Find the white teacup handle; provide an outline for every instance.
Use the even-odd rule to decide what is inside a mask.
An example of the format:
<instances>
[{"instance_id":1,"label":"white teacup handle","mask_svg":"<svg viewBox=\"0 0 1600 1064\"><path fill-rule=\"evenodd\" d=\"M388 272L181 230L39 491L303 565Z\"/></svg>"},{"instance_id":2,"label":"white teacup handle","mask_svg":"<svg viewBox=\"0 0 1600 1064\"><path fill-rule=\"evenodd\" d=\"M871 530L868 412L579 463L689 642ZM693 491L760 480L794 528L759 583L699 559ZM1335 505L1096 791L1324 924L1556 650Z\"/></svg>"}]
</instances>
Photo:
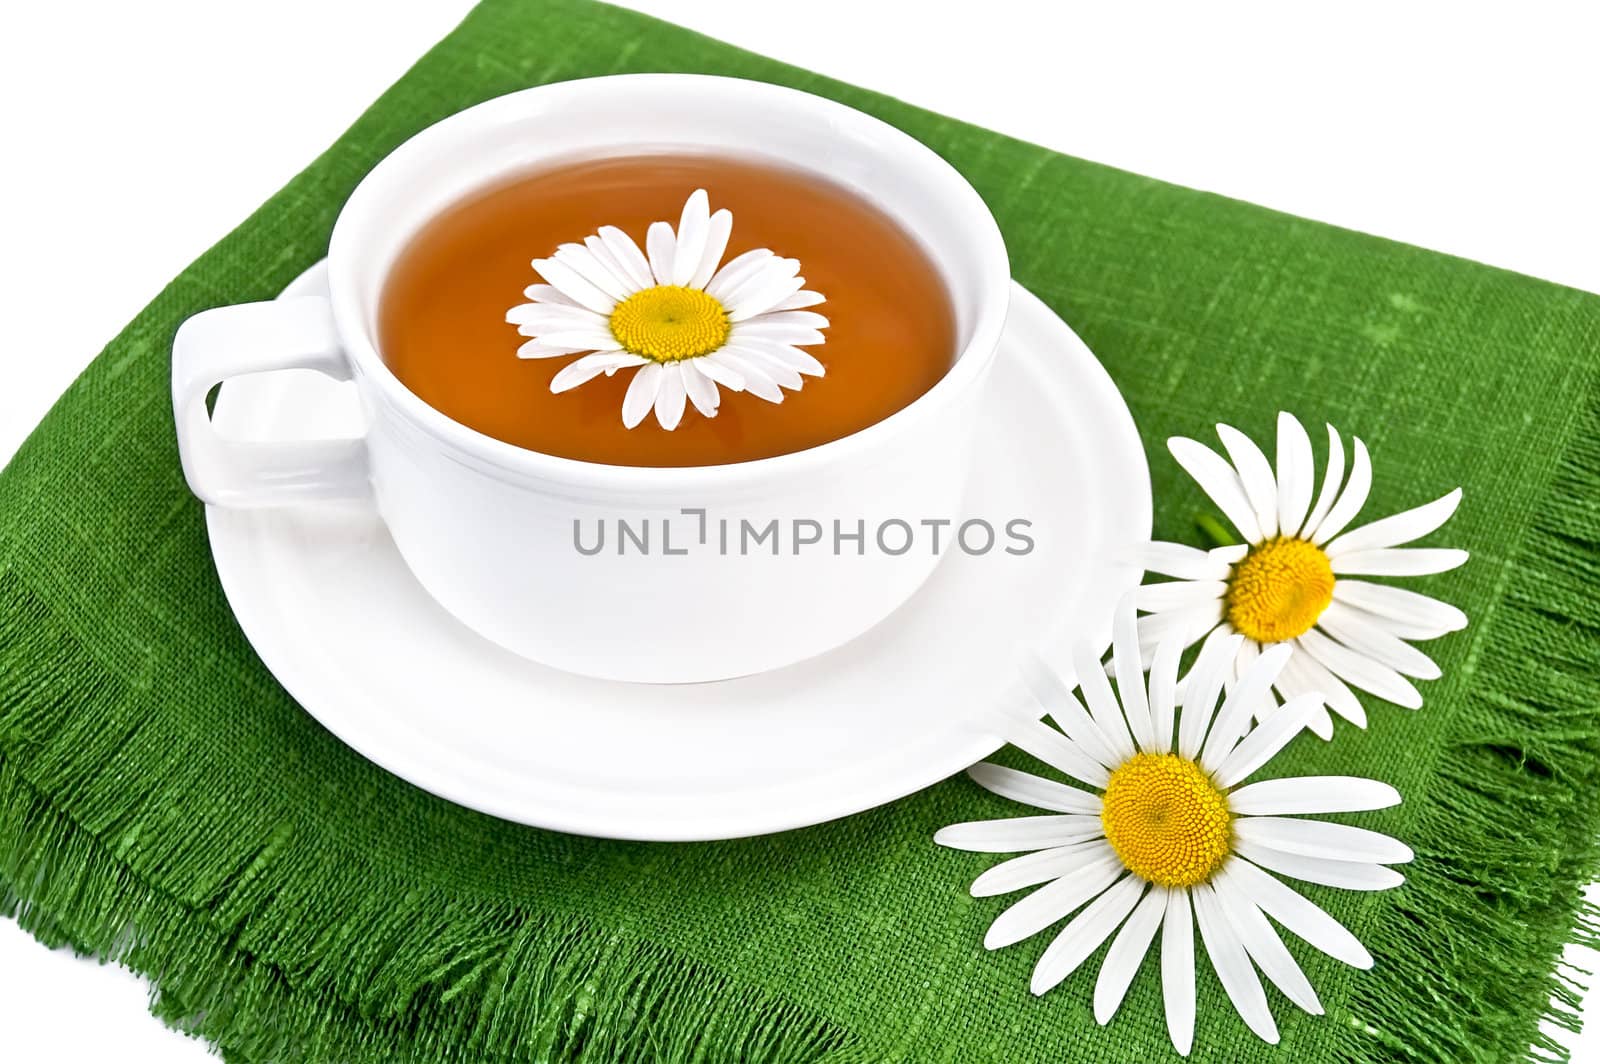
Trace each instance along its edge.
<instances>
[{"instance_id":1,"label":"white teacup handle","mask_svg":"<svg viewBox=\"0 0 1600 1064\"><path fill-rule=\"evenodd\" d=\"M191 490L206 503L233 508L278 506L313 500L360 498L369 492L369 469L363 439L266 442L230 440L215 432L207 412L206 396L215 385L240 375L296 368L313 369L339 381L351 379L350 365L339 342L329 301L318 296L222 307L202 312L184 321L174 340L172 363L174 413L182 465Z\"/></svg>"}]
</instances>

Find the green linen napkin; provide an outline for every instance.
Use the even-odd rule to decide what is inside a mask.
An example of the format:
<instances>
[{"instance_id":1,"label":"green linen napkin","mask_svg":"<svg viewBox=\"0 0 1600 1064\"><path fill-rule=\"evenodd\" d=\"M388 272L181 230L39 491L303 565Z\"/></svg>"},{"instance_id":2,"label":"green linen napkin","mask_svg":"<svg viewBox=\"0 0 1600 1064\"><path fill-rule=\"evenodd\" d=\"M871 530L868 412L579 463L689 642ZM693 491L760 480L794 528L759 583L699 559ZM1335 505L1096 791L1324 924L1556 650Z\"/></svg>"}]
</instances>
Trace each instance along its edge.
<instances>
[{"instance_id":1,"label":"green linen napkin","mask_svg":"<svg viewBox=\"0 0 1600 1064\"><path fill-rule=\"evenodd\" d=\"M163 291L76 382L0 477L0 904L40 938L124 963L153 978L156 1013L241 1060L902 1060L1129 1061L1169 1058L1155 964L1148 959L1118 1017L1105 1029L1091 1021L1092 967L1040 1000L1028 994L1028 974L1046 938L987 955L979 943L1004 899L972 900L965 887L992 859L934 848L929 837L944 823L1023 811L958 778L876 811L784 836L705 845L624 844L538 832L457 808L368 765L303 713L262 668L231 618L211 566L202 516L178 469L168 395L168 351L177 324L203 307L268 298L324 254L332 219L360 176L411 133L474 102L533 84L624 71L702 71L775 81L837 98L904 128L952 161L986 197L1005 231L1017 277L1066 318L1104 362L1133 408L1152 461L1159 537L1189 540L1202 499L1161 445L1223 419L1265 440L1280 407L1364 436L1376 459L1371 514L1391 513L1463 484L1466 502L1441 541L1473 551L1469 566L1419 585L1467 610L1472 627L1428 646L1445 670L1418 713L1371 702L1368 732L1341 724L1331 745L1302 735L1276 767L1284 773L1351 772L1393 781L1406 803L1360 822L1411 842L1419 854L1402 889L1372 896L1305 887L1372 949L1376 969L1357 974L1291 941L1329 1012L1308 1018L1270 990L1284 1041L1274 1049L1249 1036L1201 961L1196 1061L1441 1061L1560 1055L1539 1030L1541 1015L1574 1027L1575 992L1555 968L1563 943L1590 932L1579 886L1596 876L1600 798L1600 421L1594 385L1600 298L1069 158L797 70L632 13L576 0L491 0L423 59L316 162Z\"/></svg>"}]
</instances>

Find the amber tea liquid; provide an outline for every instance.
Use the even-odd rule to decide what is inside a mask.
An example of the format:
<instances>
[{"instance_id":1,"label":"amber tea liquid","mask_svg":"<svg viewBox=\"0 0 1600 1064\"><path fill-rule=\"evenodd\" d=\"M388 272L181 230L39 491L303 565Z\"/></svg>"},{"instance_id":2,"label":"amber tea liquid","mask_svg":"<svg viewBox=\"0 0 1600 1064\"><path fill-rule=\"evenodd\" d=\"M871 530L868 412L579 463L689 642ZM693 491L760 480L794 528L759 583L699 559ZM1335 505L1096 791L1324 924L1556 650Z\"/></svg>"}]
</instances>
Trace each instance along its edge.
<instances>
[{"instance_id":1,"label":"amber tea liquid","mask_svg":"<svg viewBox=\"0 0 1600 1064\"><path fill-rule=\"evenodd\" d=\"M799 451L851 434L885 418L922 395L944 375L955 357L955 323L943 282L921 247L875 207L812 174L723 156L645 155L588 161L529 174L463 201L425 226L399 256L382 295L379 317L379 351L399 379L419 397L457 422L519 447L583 461L634 466L690 466L739 462ZM825 295L826 343L805 348L826 366L825 377L809 377L779 405L724 389L719 414L708 420L690 406L676 430L664 431L651 416L631 431L621 423L622 404L633 370L595 379L559 396L548 389L555 372L578 357L520 360L515 353L524 339L505 319L506 310L526 301L522 289L540 280L529 264L610 224L622 228L642 249L650 222L676 223L686 197L698 187L708 190L712 209L731 209L734 227L723 261L758 246L800 261L807 288Z\"/></svg>"}]
</instances>

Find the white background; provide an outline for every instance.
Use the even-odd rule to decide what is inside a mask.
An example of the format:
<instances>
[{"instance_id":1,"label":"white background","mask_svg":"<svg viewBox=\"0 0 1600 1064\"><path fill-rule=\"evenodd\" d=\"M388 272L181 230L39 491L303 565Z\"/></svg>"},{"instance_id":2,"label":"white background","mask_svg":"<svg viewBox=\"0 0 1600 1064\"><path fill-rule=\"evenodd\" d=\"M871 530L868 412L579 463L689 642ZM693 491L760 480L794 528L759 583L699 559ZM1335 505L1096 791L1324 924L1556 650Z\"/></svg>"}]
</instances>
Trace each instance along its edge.
<instances>
[{"instance_id":1,"label":"white background","mask_svg":"<svg viewBox=\"0 0 1600 1064\"><path fill-rule=\"evenodd\" d=\"M1077 155L1600 292L1600 138L1595 135L1600 89L1600 15L1586 5L1218 5L1082 4L988 0L983 5L820 0L791 5L740 0L659 0L631 5L744 46ZM467 10L458 1L282 0L258 5L146 0L142 3L8 5L0 18L0 110L8 143L0 179L0 280L8 347L0 362L0 461L5 460L81 368L169 279L305 165ZM129 975L45 951L8 921L0 921L0 1029L17 1061L197 1061L212 1059L202 1046L166 1031L146 1014L144 985ZM1575 1045L1576 1060L1600 1060L1600 1036L1591 1031Z\"/></svg>"}]
</instances>

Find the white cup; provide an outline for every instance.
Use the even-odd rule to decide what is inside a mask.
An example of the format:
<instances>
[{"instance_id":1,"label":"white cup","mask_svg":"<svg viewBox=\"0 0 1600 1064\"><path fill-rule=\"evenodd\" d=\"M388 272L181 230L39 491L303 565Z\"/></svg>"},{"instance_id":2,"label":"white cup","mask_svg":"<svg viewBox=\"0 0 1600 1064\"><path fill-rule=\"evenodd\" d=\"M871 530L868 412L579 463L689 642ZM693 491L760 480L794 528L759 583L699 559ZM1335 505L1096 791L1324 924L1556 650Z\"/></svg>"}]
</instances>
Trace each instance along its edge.
<instances>
[{"instance_id":1,"label":"white cup","mask_svg":"<svg viewBox=\"0 0 1600 1064\"><path fill-rule=\"evenodd\" d=\"M885 123L826 99L769 84L708 76L651 74L606 77L534 87L477 105L418 133L373 169L348 200L334 227L329 254L330 299L304 298L217 308L194 316L179 330L172 353L174 410L184 471L195 494L222 508L298 505L372 496L402 556L424 588L466 625L518 654L555 667L608 679L651 682L711 681L778 668L842 645L889 615L923 583L938 560L927 530L963 519L962 500L982 391L1001 334L1010 287L1006 250L993 217L969 183L930 149ZM958 351L952 367L931 390L895 414L850 436L796 453L736 464L680 468L617 467L549 456L499 441L449 419L406 389L381 359L376 342L377 309L389 269L413 235L448 206L518 174L582 158L663 150L742 156L812 171L875 204L922 244L945 282L956 320ZM305 367L355 382L367 426L363 439L249 444L223 439L209 425L204 396L232 375ZM774 520L777 538L755 538ZM603 527L605 549L588 554ZM637 542L648 527L649 553Z\"/></svg>"}]
</instances>

